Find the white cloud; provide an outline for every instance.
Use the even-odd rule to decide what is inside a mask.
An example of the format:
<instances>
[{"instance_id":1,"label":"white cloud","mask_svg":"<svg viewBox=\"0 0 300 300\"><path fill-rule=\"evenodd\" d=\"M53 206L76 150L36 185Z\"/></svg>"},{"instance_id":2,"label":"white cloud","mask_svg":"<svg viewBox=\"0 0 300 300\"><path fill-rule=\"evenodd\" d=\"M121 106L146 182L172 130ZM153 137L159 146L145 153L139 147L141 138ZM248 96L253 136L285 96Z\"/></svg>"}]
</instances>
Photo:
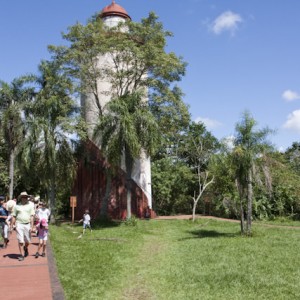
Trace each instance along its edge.
<instances>
[{"instance_id":1,"label":"white cloud","mask_svg":"<svg viewBox=\"0 0 300 300\"><path fill-rule=\"evenodd\" d=\"M292 130L296 131L300 133L300 110L295 110L290 114L288 115L287 119L288 120L284 123L283 128Z\"/></svg>"},{"instance_id":2,"label":"white cloud","mask_svg":"<svg viewBox=\"0 0 300 300\"><path fill-rule=\"evenodd\" d=\"M292 101L300 99L300 95L296 92L289 90L285 90L282 95L282 98L287 101Z\"/></svg>"},{"instance_id":3,"label":"white cloud","mask_svg":"<svg viewBox=\"0 0 300 300\"><path fill-rule=\"evenodd\" d=\"M278 151L282 153L286 151L286 148L282 146L279 146L278 149Z\"/></svg>"},{"instance_id":4,"label":"white cloud","mask_svg":"<svg viewBox=\"0 0 300 300\"><path fill-rule=\"evenodd\" d=\"M235 137L233 135L229 135L231 136L228 136L222 139L221 142L226 146L229 151L232 151L234 147Z\"/></svg>"},{"instance_id":5,"label":"white cloud","mask_svg":"<svg viewBox=\"0 0 300 300\"><path fill-rule=\"evenodd\" d=\"M211 29L215 34L219 34L225 31L228 31L233 35L238 28L238 23L244 22L241 16L230 11L226 11L220 15L215 19L211 25Z\"/></svg>"},{"instance_id":6,"label":"white cloud","mask_svg":"<svg viewBox=\"0 0 300 300\"><path fill-rule=\"evenodd\" d=\"M208 130L209 130L213 129L222 125L221 123L215 120L207 118L206 118L199 117L195 119L195 121L196 123L201 122L205 125Z\"/></svg>"}]
</instances>

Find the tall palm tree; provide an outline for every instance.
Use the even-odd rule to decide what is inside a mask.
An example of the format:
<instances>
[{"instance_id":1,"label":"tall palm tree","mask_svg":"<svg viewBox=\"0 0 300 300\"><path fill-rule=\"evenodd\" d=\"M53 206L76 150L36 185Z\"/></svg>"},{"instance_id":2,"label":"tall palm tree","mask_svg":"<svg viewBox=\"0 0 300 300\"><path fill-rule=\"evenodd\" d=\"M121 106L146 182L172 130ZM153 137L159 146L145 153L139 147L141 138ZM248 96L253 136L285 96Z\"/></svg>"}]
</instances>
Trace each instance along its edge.
<instances>
[{"instance_id":1,"label":"tall palm tree","mask_svg":"<svg viewBox=\"0 0 300 300\"><path fill-rule=\"evenodd\" d=\"M126 173L127 207L127 219L131 219L131 182L133 168L135 159L139 158L142 152L145 151L146 155L151 156L154 152L159 142L159 130L158 125L154 117L149 110L147 102L144 101L141 93L137 92L125 95L111 100L105 107L105 113L100 119L99 123L94 132L94 137L100 137L102 149L110 163L116 166L121 166L124 158Z\"/></svg>"},{"instance_id":2,"label":"tall palm tree","mask_svg":"<svg viewBox=\"0 0 300 300\"><path fill-rule=\"evenodd\" d=\"M39 67L39 76L35 76L36 92L32 105L28 107L26 113L27 119L28 134L26 138L27 146L32 150L26 152L24 147L24 154L29 166L33 164L30 158L34 157L38 158L38 168L36 171L39 175L41 186L44 186L47 191L48 197L52 214L52 222L56 212L56 205L55 205L58 167L59 162L58 158L63 156L57 154L62 151L70 152L72 148L65 146L69 144L71 134L74 133L76 124L75 112L77 108L72 97L72 81L61 71L60 66L56 61L42 61ZM73 161L63 162L73 164Z\"/></svg>"},{"instance_id":3,"label":"tall palm tree","mask_svg":"<svg viewBox=\"0 0 300 300\"><path fill-rule=\"evenodd\" d=\"M235 147L233 151L233 159L236 169L236 180L241 200L241 222L243 222L244 213L243 200L246 197L247 206L246 208L247 214L246 235L251 235L252 217L253 191L253 187L254 167L258 157L264 153L268 149L270 149L270 144L266 138L273 131L268 128L265 128L261 130L254 130L257 123L247 110L243 115L242 119L236 126L236 136L234 144ZM242 232L244 229L243 224L241 224Z\"/></svg>"},{"instance_id":4,"label":"tall palm tree","mask_svg":"<svg viewBox=\"0 0 300 300\"><path fill-rule=\"evenodd\" d=\"M14 79L10 84L2 81L0 83L0 124L4 139L7 146L8 153L9 159L9 198L12 199L13 197L14 184L15 162L15 158L17 153L24 138L24 119L22 118L22 114L23 108L25 103L31 100L33 95L33 89L25 84L31 79L28 77L25 76Z\"/></svg>"}]
</instances>

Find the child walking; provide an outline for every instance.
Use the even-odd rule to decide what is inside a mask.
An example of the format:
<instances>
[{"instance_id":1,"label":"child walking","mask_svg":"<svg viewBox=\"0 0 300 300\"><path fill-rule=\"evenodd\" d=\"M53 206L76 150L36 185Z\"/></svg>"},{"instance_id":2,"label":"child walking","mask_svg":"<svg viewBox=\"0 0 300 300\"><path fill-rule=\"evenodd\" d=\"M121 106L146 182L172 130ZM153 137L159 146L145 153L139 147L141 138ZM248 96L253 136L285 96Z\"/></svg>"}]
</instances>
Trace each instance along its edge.
<instances>
[{"instance_id":1,"label":"child walking","mask_svg":"<svg viewBox=\"0 0 300 300\"><path fill-rule=\"evenodd\" d=\"M0 229L2 237L4 241L3 248L6 248L9 241L9 227L7 223L8 213L7 209L6 208L6 203L4 203L5 199L5 197L4 196L0 196Z\"/></svg>"},{"instance_id":2,"label":"child walking","mask_svg":"<svg viewBox=\"0 0 300 300\"><path fill-rule=\"evenodd\" d=\"M91 220L91 218L89 214L89 210L85 210L85 214L83 215L83 219L82 219L78 222L83 222L83 235L85 232L87 227L88 228L89 228L92 233L92 231L90 222Z\"/></svg>"},{"instance_id":3,"label":"child walking","mask_svg":"<svg viewBox=\"0 0 300 300\"><path fill-rule=\"evenodd\" d=\"M38 224L36 227L37 229L38 234L37 234L39 241L39 243L37 251L35 255L35 258L38 258L40 255L40 251L42 248L42 252L41 256L44 257L46 256L45 252L48 235L48 224L46 219L42 219Z\"/></svg>"}]
</instances>

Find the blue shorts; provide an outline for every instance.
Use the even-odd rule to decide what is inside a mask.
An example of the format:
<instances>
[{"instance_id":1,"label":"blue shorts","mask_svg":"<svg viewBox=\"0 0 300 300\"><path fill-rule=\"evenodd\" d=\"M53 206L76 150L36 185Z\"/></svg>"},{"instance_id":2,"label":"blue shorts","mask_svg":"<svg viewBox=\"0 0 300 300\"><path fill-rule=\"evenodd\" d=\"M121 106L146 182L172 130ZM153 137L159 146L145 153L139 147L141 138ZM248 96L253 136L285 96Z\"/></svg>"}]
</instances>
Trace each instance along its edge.
<instances>
[{"instance_id":1,"label":"blue shorts","mask_svg":"<svg viewBox=\"0 0 300 300\"><path fill-rule=\"evenodd\" d=\"M91 227L90 223L85 224L84 222L83 227L84 229L88 228L92 228Z\"/></svg>"}]
</instances>

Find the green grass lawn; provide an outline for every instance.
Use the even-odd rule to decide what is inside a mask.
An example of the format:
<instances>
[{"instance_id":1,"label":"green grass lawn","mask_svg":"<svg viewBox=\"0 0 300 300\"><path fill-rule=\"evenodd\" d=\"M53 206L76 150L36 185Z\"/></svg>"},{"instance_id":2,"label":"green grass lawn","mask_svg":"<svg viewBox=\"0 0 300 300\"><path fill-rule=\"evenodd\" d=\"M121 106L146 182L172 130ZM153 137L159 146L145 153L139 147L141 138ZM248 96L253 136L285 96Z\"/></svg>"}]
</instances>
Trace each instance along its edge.
<instances>
[{"instance_id":1,"label":"green grass lawn","mask_svg":"<svg viewBox=\"0 0 300 300\"><path fill-rule=\"evenodd\" d=\"M60 279L68 300L86 299L108 300L131 299L258 299L300 299L300 229L272 228L257 224L253 225L254 236L250 238L240 237L239 224L207 219L193 222L186 220L161 220L139 221L136 227L115 223L97 227L92 233L87 232L81 239L77 239L81 231L81 226L62 225L51 227L51 241L57 263Z\"/></svg>"}]
</instances>

